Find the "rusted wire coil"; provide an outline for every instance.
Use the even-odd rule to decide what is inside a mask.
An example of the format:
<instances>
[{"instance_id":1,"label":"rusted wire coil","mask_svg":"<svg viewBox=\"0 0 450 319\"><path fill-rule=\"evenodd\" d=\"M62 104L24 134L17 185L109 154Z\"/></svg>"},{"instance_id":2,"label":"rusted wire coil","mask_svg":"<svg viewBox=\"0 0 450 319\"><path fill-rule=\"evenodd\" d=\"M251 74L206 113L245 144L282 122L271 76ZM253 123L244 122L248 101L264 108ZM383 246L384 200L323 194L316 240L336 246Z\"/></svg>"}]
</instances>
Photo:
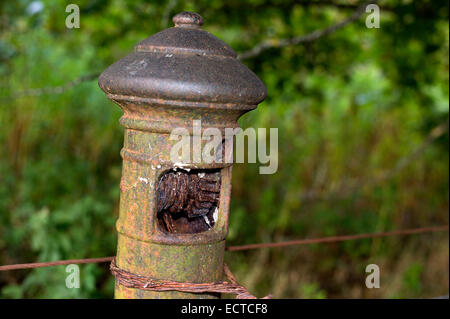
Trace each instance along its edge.
<instances>
[{"instance_id":1,"label":"rusted wire coil","mask_svg":"<svg viewBox=\"0 0 450 319\"><path fill-rule=\"evenodd\" d=\"M160 180L157 188L158 200L158 218L164 230L170 233L197 233L205 231L213 227L215 223L214 214L219 205L219 197L221 185L221 176L219 171L207 170L193 170L188 172L182 171L171 171L164 174Z\"/></svg>"},{"instance_id":2,"label":"rusted wire coil","mask_svg":"<svg viewBox=\"0 0 450 319\"><path fill-rule=\"evenodd\" d=\"M156 279L131 273L125 270L118 268L114 258L111 263L110 266L111 273L115 276L117 283L128 288L132 288L149 291L177 291L191 293L218 293L235 294L237 299L258 299L249 293L247 289L239 284L227 266L224 264L224 272L229 282L223 281L212 283L201 283L179 282L168 280ZM262 299L268 299L273 298L269 295Z\"/></svg>"}]
</instances>

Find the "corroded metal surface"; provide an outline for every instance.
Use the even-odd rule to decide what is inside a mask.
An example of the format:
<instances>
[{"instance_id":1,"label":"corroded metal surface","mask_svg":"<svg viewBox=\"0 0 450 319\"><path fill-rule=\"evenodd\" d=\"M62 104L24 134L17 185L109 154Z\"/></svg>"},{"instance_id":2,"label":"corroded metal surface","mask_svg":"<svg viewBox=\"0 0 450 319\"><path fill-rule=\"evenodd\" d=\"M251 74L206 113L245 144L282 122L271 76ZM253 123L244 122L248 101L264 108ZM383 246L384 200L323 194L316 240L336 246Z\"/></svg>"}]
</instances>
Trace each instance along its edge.
<instances>
[{"instance_id":1,"label":"corroded metal surface","mask_svg":"<svg viewBox=\"0 0 450 319\"><path fill-rule=\"evenodd\" d=\"M174 17L174 21L177 26L164 30L136 44L135 51L113 64L102 73L99 79L99 84L103 91L110 94L118 94L136 97L149 97L157 99L203 102L233 103L248 105L255 105L261 102L266 96L266 88L253 72L236 59L236 53L226 44L208 32L201 29L198 21L202 19L191 13L183 13ZM177 25L180 21L184 22Z\"/></svg>"},{"instance_id":2,"label":"corroded metal surface","mask_svg":"<svg viewBox=\"0 0 450 319\"><path fill-rule=\"evenodd\" d=\"M210 170L173 171L169 171L162 176L158 184L157 191L158 196L157 215L162 229L170 233L199 233L207 230L213 227L218 217L219 200L221 180L220 171L215 171Z\"/></svg>"},{"instance_id":3,"label":"corroded metal surface","mask_svg":"<svg viewBox=\"0 0 450 319\"><path fill-rule=\"evenodd\" d=\"M181 282L194 282L199 283L216 282L222 280L223 258L223 252L225 245L225 241L201 245L183 246L149 243L134 240L125 236L119 236L117 255L117 265L121 268L133 273L157 279L168 279ZM150 298L161 299L184 298L215 298L220 297L216 294L195 294L179 292L151 292L127 288L116 284L115 298L123 299Z\"/></svg>"},{"instance_id":4,"label":"corroded metal surface","mask_svg":"<svg viewBox=\"0 0 450 319\"><path fill-rule=\"evenodd\" d=\"M118 267L135 274L160 279L201 283L219 281L222 276L224 247L227 233L232 171L231 164L223 163L218 156L217 161L212 163L202 161L194 163L173 162L170 157L170 150L178 142L169 138L173 128L183 128L191 142L208 128L214 127L223 132L225 128L238 127L237 120L241 115L255 108L266 97L266 89L257 76L236 59L236 54L227 44L200 28L204 20L196 13L184 12L173 17L175 27L164 30L140 42L132 53L115 63L104 71L99 78L99 85L109 98L121 107L124 113L120 121L125 130L124 146L121 152L123 160L119 216L116 227L119 234L116 263ZM150 292L129 288L116 284L116 298L216 298L216 294L196 294L176 292ZM201 120L202 127L199 133L193 130L193 120ZM201 148L208 142L201 140ZM199 176L208 177L202 182ZM170 176L178 172L178 177Z\"/></svg>"}]
</instances>

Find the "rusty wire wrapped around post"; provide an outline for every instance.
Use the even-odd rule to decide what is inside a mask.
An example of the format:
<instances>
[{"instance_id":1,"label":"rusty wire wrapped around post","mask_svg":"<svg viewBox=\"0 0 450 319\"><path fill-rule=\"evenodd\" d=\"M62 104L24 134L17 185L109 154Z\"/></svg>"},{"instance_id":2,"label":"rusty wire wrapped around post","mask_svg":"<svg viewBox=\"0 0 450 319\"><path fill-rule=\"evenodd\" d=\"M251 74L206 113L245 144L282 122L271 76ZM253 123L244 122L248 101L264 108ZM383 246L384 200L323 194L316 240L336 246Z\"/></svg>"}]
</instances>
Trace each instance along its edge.
<instances>
[{"instance_id":1,"label":"rusty wire wrapped around post","mask_svg":"<svg viewBox=\"0 0 450 319\"><path fill-rule=\"evenodd\" d=\"M226 44L210 33L201 29L203 18L196 13L183 12L173 17L174 27L159 32L137 44L134 51L107 68L99 77L99 85L107 97L120 106L124 113L119 122L125 129L124 147L121 152L123 160L119 216L116 226L118 233L117 268L135 275L175 282L208 283L221 282L223 275L225 238L228 230L228 219L231 188L232 163L224 163L222 151L215 153L214 161L173 159L170 152L177 142L170 138L175 129L183 129L182 139L186 137L190 146L198 137L202 148L207 142L201 138L206 129L213 128L224 134L225 128L239 128L237 121L240 116L256 107L266 96L266 88L254 73L237 60L235 52ZM124 286L116 281L115 298L216 298L217 294L207 292L198 294L176 291L152 291ZM201 121L201 127L198 132L194 128L194 121Z\"/></svg>"},{"instance_id":2,"label":"rusty wire wrapped around post","mask_svg":"<svg viewBox=\"0 0 450 319\"><path fill-rule=\"evenodd\" d=\"M211 293L223 293L235 295L237 299L258 299L249 293L247 289L238 283L226 264L224 264L224 273L228 281L222 281L214 283L200 283L178 282L167 280L160 280L134 274L131 273L117 267L115 263L115 259L113 259L110 265L110 270L115 277L117 282L126 287L135 289L139 289L149 291L177 291L195 293L202 293L206 292ZM261 299L272 299L272 295L267 295Z\"/></svg>"}]
</instances>

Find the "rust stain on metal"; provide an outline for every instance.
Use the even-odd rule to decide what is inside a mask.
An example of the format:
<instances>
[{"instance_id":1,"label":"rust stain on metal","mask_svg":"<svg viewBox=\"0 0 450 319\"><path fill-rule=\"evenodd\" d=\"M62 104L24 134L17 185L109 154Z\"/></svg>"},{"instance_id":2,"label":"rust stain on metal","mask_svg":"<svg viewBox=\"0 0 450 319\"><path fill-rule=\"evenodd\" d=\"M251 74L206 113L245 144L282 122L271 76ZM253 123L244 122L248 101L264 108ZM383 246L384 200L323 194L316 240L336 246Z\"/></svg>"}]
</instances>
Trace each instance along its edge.
<instances>
[{"instance_id":1,"label":"rust stain on metal","mask_svg":"<svg viewBox=\"0 0 450 319\"><path fill-rule=\"evenodd\" d=\"M106 69L99 77L99 85L108 98L120 106L124 113L120 121L125 130L124 146L121 152L123 160L119 216L116 227L119 234L116 261L118 267L131 273L157 279L181 282L209 283L221 280L230 201L232 166L218 160L212 163L183 163L184 170L177 169L177 164L171 161L170 152L175 142L169 138L173 128L184 128L192 142L193 136L193 120L201 120L203 130L213 127L221 130L238 127L237 121L240 116L256 107L266 96L266 88L256 75L238 60L233 49L210 33L200 28L203 23L202 17L193 12L183 12L173 17L174 27L162 31L138 43L134 51ZM172 291L164 292L155 292L129 288L116 283L115 298L218 298L217 294L195 294ZM202 140L202 149L206 142Z\"/></svg>"}]
</instances>

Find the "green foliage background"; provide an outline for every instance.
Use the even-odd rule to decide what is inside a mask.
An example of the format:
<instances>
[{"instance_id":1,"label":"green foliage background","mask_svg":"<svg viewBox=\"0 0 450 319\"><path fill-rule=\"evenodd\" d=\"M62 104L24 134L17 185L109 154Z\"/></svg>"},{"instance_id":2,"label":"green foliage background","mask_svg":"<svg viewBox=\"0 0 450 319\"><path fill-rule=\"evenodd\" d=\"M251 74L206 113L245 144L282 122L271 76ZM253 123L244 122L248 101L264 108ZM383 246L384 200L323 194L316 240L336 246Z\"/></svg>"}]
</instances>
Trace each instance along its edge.
<instances>
[{"instance_id":1,"label":"green foliage background","mask_svg":"<svg viewBox=\"0 0 450 319\"><path fill-rule=\"evenodd\" d=\"M445 1L381 1L381 26L378 30L365 28L365 17L328 36L307 44L270 49L243 62L260 77L268 88L268 98L256 110L244 116L240 122L243 127L279 127L279 169L275 175L259 175L257 164L236 164L234 170L229 245L391 230L432 225L448 224L449 188L449 148L448 133L438 139L401 171L381 183L370 183L392 169L423 142L431 129L449 117L449 2ZM80 76L99 72L131 51L137 42L171 25L170 17L182 10L196 11L206 19L204 27L242 53L264 40L288 38L324 28L350 16L357 1L230 0L126 1L70 1L79 5L81 12L81 29L66 29L65 24L67 1L40 1L44 8L34 15L29 12L31 0L0 1L0 264L7 264L114 255L116 242L114 224L117 219L123 130L119 125L120 109L107 100L93 79L59 94L32 95L29 88L59 86ZM448 233L433 234L254 251L226 253L227 262L241 282L259 296L272 293L279 298L373 298L432 297L449 293ZM105 264L81 265L81 289L67 289L65 267L0 272L0 298L112 298L113 280ZM365 286L365 267L372 262L381 267L381 288L369 290Z\"/></svg>"}]
</instances>

